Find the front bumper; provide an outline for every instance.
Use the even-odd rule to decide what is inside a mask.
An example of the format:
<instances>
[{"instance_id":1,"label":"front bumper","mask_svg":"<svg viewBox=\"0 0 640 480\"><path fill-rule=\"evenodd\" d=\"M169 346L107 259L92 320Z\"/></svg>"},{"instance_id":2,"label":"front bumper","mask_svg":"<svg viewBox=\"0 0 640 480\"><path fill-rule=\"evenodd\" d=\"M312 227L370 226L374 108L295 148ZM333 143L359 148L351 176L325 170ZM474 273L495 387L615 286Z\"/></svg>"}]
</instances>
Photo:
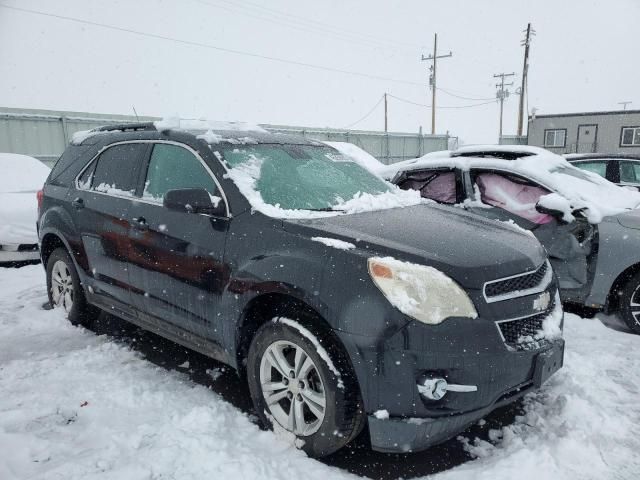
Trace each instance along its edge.
<instances>
[{"instance_id":1,"label":"front bumper","mask_svg":"<svg viewBox=\"0 0 640 480\"><path fill-rule=\"evenodd\" d=\"M37 245L25 244L4 244L0 246L0 263L27 262L40 260L40 254Z\"/></svg>"},{"instance_id":2,"label":"front bumper","mask_svg":"<svg viewBox=\"0 0 640 480\"><path fill-rule=\"evenodd\" d=\"M481 419L497 408L510 404L530 392L538 388L562 366L564 354L564 340L558 339L548 348L537 352L534 360L531 378L521 384L500 393L498 397L489 405L474 410L454 413L445 416L416 418L398 417L391 417L387 419L380 419L373 415L368 415L368 422L372 449L376 451L391 453L419 451L443 442L453 437Z\"/></svg>"}]
</instances>

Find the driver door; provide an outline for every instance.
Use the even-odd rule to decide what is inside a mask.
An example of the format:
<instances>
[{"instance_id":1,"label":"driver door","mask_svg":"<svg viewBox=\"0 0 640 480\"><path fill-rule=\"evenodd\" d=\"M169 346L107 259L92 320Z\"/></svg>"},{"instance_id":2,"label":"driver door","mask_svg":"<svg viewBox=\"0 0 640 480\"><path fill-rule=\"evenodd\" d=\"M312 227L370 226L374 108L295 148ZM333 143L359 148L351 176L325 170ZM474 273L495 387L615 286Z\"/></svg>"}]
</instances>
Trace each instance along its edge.
<instances>
[{"instance_id":1,"label":"driver door","mask_svg":"<svg viewBox=\"0 0 640 480\"><path fill-rule=\"evenodd\" d=\"M526 230L532 232L548 252L549 258L558 278L563 295L563 300L571 299L580 300L587 292L595 265L594 251L596 228L581 217L570 223L561 222L549 214L538 212L535 207L541 197L552 192L542 186L526 178L502 171L484 170L471 170L470 176L474 199L469 210L484 217L507 222L511 221Z\"/></svg>"}]
</instances>

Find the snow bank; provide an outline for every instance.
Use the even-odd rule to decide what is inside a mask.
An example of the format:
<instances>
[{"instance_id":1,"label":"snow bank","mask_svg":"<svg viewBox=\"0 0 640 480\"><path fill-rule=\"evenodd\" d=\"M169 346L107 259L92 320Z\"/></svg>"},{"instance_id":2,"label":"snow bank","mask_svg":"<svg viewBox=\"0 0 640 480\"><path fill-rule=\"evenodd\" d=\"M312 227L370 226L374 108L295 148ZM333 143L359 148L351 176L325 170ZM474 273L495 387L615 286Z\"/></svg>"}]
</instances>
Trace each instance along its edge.
<instances>
[{"instance_id":1,"label":"snow bank","mask_svg":"<svg viewBox=\"0 0 640 480\"><path fill-rule=\"evenodd\" d=\"M312 237L311 240L322 243L327 246L338 249L343 250L349 250L357 247L352 243L337 239L330 238L324 237Z\"/></svg>"},{"instance_id":2,"label":"snow bank","mask_svg":"<svg viewBox=\"0 0 640 480\"><path fill-rule=\"evenodd\" d=\"M37 159L25 155L4 153L0 153L0 193L0 244L34 244L38 242L36 229L37 215L37 205L36 192L43 187L45 181L50 172L49 168Z\"/></svg>"}]
</instances>

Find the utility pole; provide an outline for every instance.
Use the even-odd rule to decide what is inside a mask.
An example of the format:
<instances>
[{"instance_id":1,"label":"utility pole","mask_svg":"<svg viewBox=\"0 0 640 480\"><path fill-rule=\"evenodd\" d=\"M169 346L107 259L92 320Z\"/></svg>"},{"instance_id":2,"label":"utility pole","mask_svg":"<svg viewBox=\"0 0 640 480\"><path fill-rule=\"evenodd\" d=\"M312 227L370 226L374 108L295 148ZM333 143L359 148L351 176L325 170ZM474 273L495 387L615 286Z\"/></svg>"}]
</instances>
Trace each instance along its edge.
<instances>
[{"instance_id":1,"label":"utility pole","mask_svg":"<svg viewBox=\"0 0 640 480\"><path fill-rule=\"evenodd\" d=\"M500 109L499 130L499 134L498 141L502 137L503 115L503 108L504 100L508 97L510 92L503 87L508 86L512 86L513 82L505 85L505 77L510 77L515 75L515 73L502 73L498 74L493 74L494 78L500 78L501 82L495 86L500 89L497 91L496 96L500 102Z\"/></svg>"},{"instance_id":2,"label":"utility pole","mask_svg":"<svg viewBox=\"0 0 640 480\"><path fill-rule=\"evenodd\" d=\"M531 38L536 33L531 27L531 23L528 23L525 39L520 44L525 47L523 67L522 80L520 89L520 93L518 115L517 135L522 137L523 131L524 109L524 104L525 94L527 94L527 79L529 64L529 53Z\"/></svg>"},{"instance_id":3,"label":"utility pole","mask_svg":"<svg viewBox=\"0 0 640 480\"><path fill-rule=\"evenodd\" d=\"M630 101L625 101L621 102L618 102L618 104L623 105L623 110L625 110L627 109L627 105L633 103Z\"/></svg>"},{"instance_id":4,"label":"utility pole","mask_svg":"<svg viewBox=\"0 0 640 480\"><path fill-rule=\"evenodd\" d=\"M434 36L434 48L433 53L426 57L422 54L421 61L432 61L432 64L430 68L431 74L429 83L432 90L432 103L431 108L432 112L431 125L431 134L434 135L436 131L435 128L435 120L436 98L436 88L437 63L437 59L441 58L452 57L452 53L451 51L446 55L442 55L438 56L437 51L437 32Z\"/></svg>"},{"instance_id":5,"label":"utility pole","mask_svg":"<svg viewBox=\"0 0 640 480\"><path fill-rule=\"evenodd\" d=\"M386 134L388 131L388 109L387 94L385 91L384 96L384 130Z\"/></svg>"}]
</instances>

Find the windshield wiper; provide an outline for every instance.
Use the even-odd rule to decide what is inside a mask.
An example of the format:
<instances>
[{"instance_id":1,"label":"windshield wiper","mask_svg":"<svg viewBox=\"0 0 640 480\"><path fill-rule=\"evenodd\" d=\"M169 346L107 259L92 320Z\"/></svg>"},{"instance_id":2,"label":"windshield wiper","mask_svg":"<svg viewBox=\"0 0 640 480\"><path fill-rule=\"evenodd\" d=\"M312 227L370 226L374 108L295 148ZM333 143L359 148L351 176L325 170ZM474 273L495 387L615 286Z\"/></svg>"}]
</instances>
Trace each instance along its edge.
<instances>
[{"instance_id":1,"label":"windshield wiper","mask_svg":"<svg viewBox=\"0 0 640 480\"><path fill-rule=\"evenodd\" d=\"M335 209L332 207L325 207L321 208L304 208L303 210L313 211L326 212L343 212L346 210L340 209Z\"/></svg>"}]
</instances>

